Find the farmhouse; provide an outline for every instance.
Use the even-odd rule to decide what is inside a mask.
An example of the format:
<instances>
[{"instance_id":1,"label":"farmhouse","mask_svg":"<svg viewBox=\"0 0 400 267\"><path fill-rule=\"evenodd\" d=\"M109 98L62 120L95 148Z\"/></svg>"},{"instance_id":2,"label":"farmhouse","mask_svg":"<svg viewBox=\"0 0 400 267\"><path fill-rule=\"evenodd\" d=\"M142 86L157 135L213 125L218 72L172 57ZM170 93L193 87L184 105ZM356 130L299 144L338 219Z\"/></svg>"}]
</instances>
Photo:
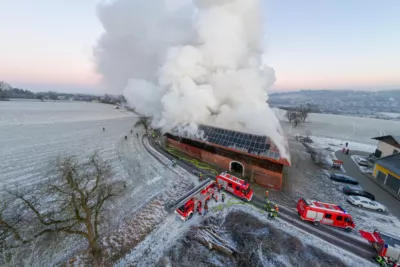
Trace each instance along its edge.
<instances>
[{"instance_id":1,"label":"farmhouse","mask_svg":"<svg viewBox=\"0 0 400 267\"><path fill-rule=\"evenodd\" d=\"M385 157L391 155L400 151L400 136L399 136L385 135L387 136L376 137L371 139L379 140L378 141L377 147L374 154L374 156L377 158Z\"/></svg>"},{"instance_id":2,"label":"farmhouse","mask_svg":"<svg viewBox=\"0 0 400 267\"><path fill-rule=\"evenodd\" d=\"M265 136L261 136L203 125L199 125L199 131L204 134L200 137L179 134L173 131L170 133L165 134L165 141L166 145L198 159L202 161L221 168L243 178L251 180L264 187L273 188L279 191L282 187L283 177L283 168L290 165L289 161L281 156L276 146L271 139Z\"/></svg>"}]
</instances>

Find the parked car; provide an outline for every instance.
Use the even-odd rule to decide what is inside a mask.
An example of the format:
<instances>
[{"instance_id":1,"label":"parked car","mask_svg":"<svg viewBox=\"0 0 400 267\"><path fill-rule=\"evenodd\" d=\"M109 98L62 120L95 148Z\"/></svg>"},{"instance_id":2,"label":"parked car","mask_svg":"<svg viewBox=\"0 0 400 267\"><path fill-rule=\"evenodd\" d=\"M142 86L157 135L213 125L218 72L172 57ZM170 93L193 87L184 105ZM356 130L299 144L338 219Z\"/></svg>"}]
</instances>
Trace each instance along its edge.
<instances>
[{"instance_id":1,"label":"parked car","mask_svg":"<svg viewBox=\"0 0 400 267\"><path fill-rule=\"evenodd\" d=\"M359 157L357 158L356 159L356 160L359 165L368 167L369 165L368 160L364 159L366 158Z\"/></svg>"},{"instance_id":2,"label":"parked car","mask_svg":"<svg viewBox=\"0 0 400 267\"><path fill-rule=\"evenodd\" d=\"M339 173L331 173L329 178L335 181L346 183L353 184L358 184L358 182L355 178Z\"/></svg>"},{"instance_id":3,"label":"parked car","mask_svg":"<svg viewBox=\"0 0 400 267\"><path fill-rule=\"evenodd\" d=\"M344 186L342 190L343 190L343 193L347 194L345 195L349 195L360 196L365 197L372 200L375 200L375 196L372 194L362 189L358 189L352 188L348 186Z\"/></svg>"},{"instance_id":4,"label":"parked car","mask_svg":"<svg viewBox=\"0 0 400 267\"><path fill-rule=\"evenodd\" d=\"M373 201L365 197L357 196L349 196L348 199L349 202L354 205L358 207L362 207L374 210L381 212L386 211L386 207L379 203L380 202Z\"/></svg>"}]
</instances>

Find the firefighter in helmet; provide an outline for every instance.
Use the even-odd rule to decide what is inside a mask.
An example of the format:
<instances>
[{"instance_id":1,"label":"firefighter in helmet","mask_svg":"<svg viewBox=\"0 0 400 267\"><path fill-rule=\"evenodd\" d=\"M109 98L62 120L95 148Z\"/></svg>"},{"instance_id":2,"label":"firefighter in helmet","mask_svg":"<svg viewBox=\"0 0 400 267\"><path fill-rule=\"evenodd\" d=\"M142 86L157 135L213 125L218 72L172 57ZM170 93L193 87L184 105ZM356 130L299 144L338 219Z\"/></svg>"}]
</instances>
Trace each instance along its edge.
<instances>
[{"instance_id":1,"label":"firefighter in helmet","mask_svg":"<svg viewBox=\"0 0 400 267\"><path fill-rule=\"evenodd\" d=\"M378 256L374 258L375 261L380 264L381 267L385 267L387 266L385 260L382 256L378 255Z\"/></svg>"},{"instance_id":2,"label":"firefighter in helmet","mask_svg":"<svg viewBox=\"0 0 400 267\"><path fill-rule=\"evenodd\" d=\"M269 217L271 219L275 219L277 217L277 213L279 209L277 205L276 204L274 208L270 208L270 212Z\"/></svg>"},{"instance_id":3,"label":"firefighter in helmet","mask_svg":"<svg viewBox=\"0 0 400 267\"><path fill-rule=\"evenodd\" d=\"M269 218L271 219L275 219L277 217L277 213L275 209L271 209L269 214Z\"/></svg>"},{"instance_id":4,"label":"firefighter in helmet","mask_svg":"<svg viewBox=\"0 0 400 267\"><path fill-rule=\"evenodd\" d=\"M269 190L265 191L265 198L268 199L269 195L269 191L267 191Z\"/></svg>"},{"instance_id":5,"label":"firefighter in helmet","mask_svg":"<svg viewBox=\"0 0 400 267\"><path fill-rule=\"evenodd\" d=\"M224 192L222 194L222 199L221 197L223 204L226 196Z\"/></svg>"},{"instance_id":6,"label":"firefighter in helmet","mask_svg":"<svg viewBox=\"0 0 400 267\"><path fill-rule=\"evenodd\" d=\"M203 180L203 176L202 172L199 172L198 177L199 175L199 181L202 181Z\"/></svg>"},{"instance_id":7,"label":"firefighter in helmet","mask_svg":"<svg viewBox=\"0 0 400 267\"><path fill-rule=\"evenodd\" d=\"M221 191L221 189L222 185L218 183L218 193L222 192Z\"/></svg>"},{"instance_id":8,"label":"firefighter in helmet","mask_svg":"<svg viewBox=\"0 0 400 267\"><path fill-rule=\"evenodd\" d=\"M267 199L267 201L265 205L266 206L264 206L267 211L270 211L271 207L270 201Z\"/></svg>"}]
</instances>

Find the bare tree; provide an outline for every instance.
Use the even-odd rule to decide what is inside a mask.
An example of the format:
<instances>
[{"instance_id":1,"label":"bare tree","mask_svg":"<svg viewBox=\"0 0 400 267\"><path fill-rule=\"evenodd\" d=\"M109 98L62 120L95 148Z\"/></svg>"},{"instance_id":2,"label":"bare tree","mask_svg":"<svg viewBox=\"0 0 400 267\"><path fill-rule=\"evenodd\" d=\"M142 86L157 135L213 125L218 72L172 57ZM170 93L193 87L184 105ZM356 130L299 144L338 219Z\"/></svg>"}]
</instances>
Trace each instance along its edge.
<instances>
[{"instance_id":1,"label":"bare tree","mask_svg":"<svg viewBox=\"0 0 400 267\"><path fill-rule=\"evenodd\" d=\"M294 117L293 122L293 127L297 127L301 122L301 118L299 116L295 116L297 117Z\"/></svg>"},{"instance_id":2,"label":"bare tree","mask_svg":"<svg viewBox=\"0 0 400 267\"><path fill-rule=\"evenodd\" d=\"M293 114L292 111L288 110L289 111L286 111L285 116L288 120L290 124L291 123L293 118Z\"/></svg>"},{"instance_id":3,"label":"bare tree","mask_svg":"<svg viewBox=\"0 0 400 267\"><path fill-rule=\"evenodd\" d=\"M310 112L310 109L307 107L302 106L300 110L301 121L304 122L305 122Z\"/></svg>"},{"instance_id":4,"label":"bare tree","mask_svg":"<svg viewBox=\"0 0 400 267\"><path fill-rule=\"evenodd\" d=\"M147 135L148 133L148 129L151 123L151 119L150 117L140 116L139 116L138 120L134 125L134 127L138 127L143 126L144 130L145 129Z\"/></svg>"},{"instance_id":5,"label":"bare tree","mask_svg":"<svg viewBox=\"0 0 400 267\"><path fill-rule=\"evenodd\" d=\"M0 82L0 99L2 99L6 98L7 92L7 90L10 90L12 88L8 83L1 81Z\"/></svg>"},{"instance_id":6,"label":"bare tree","mask_svg":"<svg viewBox=\"0 0 400 267\"><path fill-rule=\"evenodd\" d=\"M19 241L25 243L30 242L43 235L48 234L55 234L76 235L86 239L91 252L96 264L101 264L102 260L101 246L99 241L101 220L104 204L117 196L122 189L122 183L114 182L111 181L111 168L109 164L94 153L88 161L80 162L74 157L59 158L55 161L54 168L51 170L48 182L44 183L39 189L31 190L7 189L8 193L15 198L16 204L24 208L23 213L31 226L29 233L24 233L25 239ZM21 239L22 234L17 229L24 229L22 225L18 228L15 226L10 227L4 224L3 227L9 228L15 239Z\"/></svg>"},{"instance_id":7,"label":"bare tree","mask_svg":"<svg viewBox=\"0 0 400 267\"><path fill-rule=\"evenodd\" d=\"M0 81L0 90L9 90L13 88L7 83L3 81Z\"/></svg>"}]
</instances>

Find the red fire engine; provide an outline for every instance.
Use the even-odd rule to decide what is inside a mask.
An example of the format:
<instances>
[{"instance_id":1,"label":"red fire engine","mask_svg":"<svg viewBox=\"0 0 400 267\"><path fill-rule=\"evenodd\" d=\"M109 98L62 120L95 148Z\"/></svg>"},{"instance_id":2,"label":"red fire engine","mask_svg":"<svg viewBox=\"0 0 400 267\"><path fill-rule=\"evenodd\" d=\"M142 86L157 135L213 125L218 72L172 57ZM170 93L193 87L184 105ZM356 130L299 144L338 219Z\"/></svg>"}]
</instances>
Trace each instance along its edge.
<instances>
[{"instance_id":1,"label":"red fire engine","mask_svg":"<svg viewBox=\"0 0 400 267\"><path fill-rule=\"evenodd\" d=\"M361 236L370 242L378 254L380 256L384 257L386 261L390 263L394 266L400 266L400 238L393 235L376 230L373 232L369 232L361 230L359 231Z\"/></svg>"},{"instance_id":2,"label":"red fire engine","mask_svg":"<svg viewBox=\"0 0 400 267\"><path fill-rule=\"evenodd\" d=\"M302 198L298 202L297 206L297 210L302 220L312 221L314 225L325 224L337 227L343 228L349 232L355 228L355 225L350 214L349 214L341 207L337 205L320 202L313 200L306 200Z\"/></svg>"},{"instance_id":3,"label":"red fire engine","mask_svg":"<svg viewBox=\"0 0 400 267\"><path fill-rule=\"evenodd\" d=\"M207 178L207 181L188 193L178 205L178 207L174 212L179 215L182 220L185 221L191 218L196 211L201 213L204 206L212 197L214 193L215 182Z\"/></svg>"},{"instance_id":4,"label":"red fire engine","mask_svg":"<svg viewBox=\"0 0 400 267\"><path fill-rule=\"evenodd\" d=\"M253 196L253 192L248 182L238 178L226 172L224 172L216 176L216 183L222 186L222 188L236 196L242 199L250 202Z\"/></svg>"}]
</instances>

